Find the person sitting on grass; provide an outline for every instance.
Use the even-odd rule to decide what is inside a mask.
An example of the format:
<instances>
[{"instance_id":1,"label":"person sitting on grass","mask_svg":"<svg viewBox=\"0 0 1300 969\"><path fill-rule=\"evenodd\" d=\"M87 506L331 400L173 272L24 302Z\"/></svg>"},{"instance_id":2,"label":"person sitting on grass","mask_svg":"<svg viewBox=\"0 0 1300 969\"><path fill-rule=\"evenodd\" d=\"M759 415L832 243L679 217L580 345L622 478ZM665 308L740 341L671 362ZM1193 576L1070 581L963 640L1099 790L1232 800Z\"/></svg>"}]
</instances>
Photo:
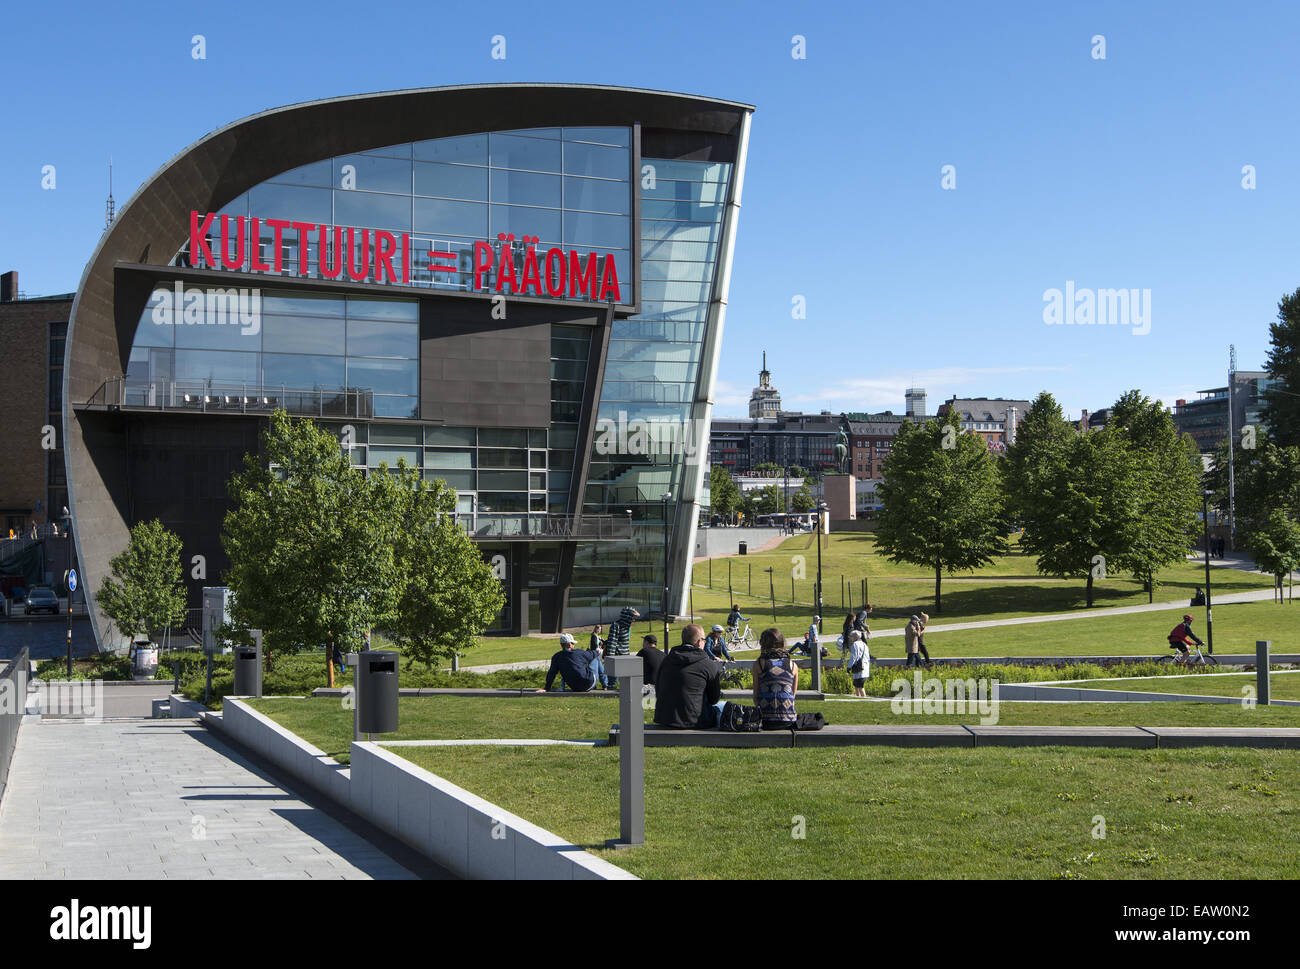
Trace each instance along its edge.
<instances>
[{"instance_id":1,"label":"person sitting on grass","mask_svg":"<svg viewBox=\"0 0 1300 969\"><path fill-rule=\"evenodd\" d=\"M574 637L567 633L560 635L561 649L552 656L544 687L535 692L542 693L550 691L556 676L560 677L562 686L573 692L587 692L599 687L606 688L607 678L599 650L576 650Z\"/></svg>"},{"instance_id":2,"label":"person sitting on grass","mask_svg":"<svg viewBox=\"0 0 1300 969\"><path fill-rule=\"evenodd\" d=\"M762 728L766 730L779 729L793 729L796 720L795 701L798 679L798 668L785 647L785 638L778 628L773 627L763 631L760 637L760 654L752 668L754 700L762 718Z\"/></svg>"},{"instance_id":3,"label":"person sitting on grass","mask_svg":"<svg viewBox=\"0 0 1300 969\"><path fill-rule=\"evenodd\" d=\"M866 644L863 640L861 633L856 630L852 630L842 648L843 656L843 669L849 674L852 679L855 697L865 697L865 683L869 675L869 659Z\"/></svg>"},{"instance_id":4,"label":"person sitting on grass","mask_svg":"<svg viewBox=\"0 0 1300 969\"><path fill-rule=\"evenodd\" d=\"M707 655L720 662L724 659L729 661L733 659L727 648L725 631L721 625L715 624L706 640L704 648Z\"/></svg>"},{"instance_id":5,"label":"person sitting on grass","mask_svg":"<svg viewBox=\"0 0 1300 969\"><path fill-rule=\"evenodd\" d=\"M706 637L702 626L692 623L684 627L681 634L682 643L668 652L659 671L656 686L656 700L654 722L657 726L673 729L716 729L721 721L721 713L725 702L721 698L721 666L709 658L703 649Z\"/></svg>"}]
</instances>

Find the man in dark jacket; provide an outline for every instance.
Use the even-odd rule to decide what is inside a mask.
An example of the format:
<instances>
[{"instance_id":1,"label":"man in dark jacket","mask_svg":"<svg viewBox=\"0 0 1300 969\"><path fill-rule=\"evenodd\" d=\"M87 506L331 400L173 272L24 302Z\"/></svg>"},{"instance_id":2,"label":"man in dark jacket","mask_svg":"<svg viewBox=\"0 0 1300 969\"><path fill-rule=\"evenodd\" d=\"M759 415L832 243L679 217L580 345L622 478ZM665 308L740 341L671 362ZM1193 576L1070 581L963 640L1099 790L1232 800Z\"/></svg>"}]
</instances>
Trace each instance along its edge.
<instances>
[{"instance_id":1,"label":"man in dark jacket","mask_svg":"<svg viewBox=\"0 0 1300 969\"><path fill-rule=\"evenodd\" d=\"M681 729L714 729L719 725L723 703L721 699L721 666L704 653L705 632L699 624L689 624L682 631L682 643L667 654L659 671L656 686L657 697L654 721L657 726Z\"/></svg>"},{"instance_id":2,"label":"man in dark jacket","mask_svg":"<svg viewBox=\"0 0 1300 969\"><path fill-rule=\"evenodd\" d=\"M604 668L598 651L588 650L576 650L574 637L567 633L560 636L561 650L553 654L545 683L545 688L535 692L548 692L551 688L554 680L558 674L567 689L574 692L586 692L604 684L606 677Z\"/></svg>"},{"instance_id":3,"label":"man in dark jacket","mask_svg":"<svg viewBox=\"0 0 1300 969\"><path fill-rule=\"evenodd\" d=\"M637 655L643 658L644 668L644 685L650 687L654 687L656 682L659 671L665 658L664 652L658 648L656 635L648 634L643 639L642 646Z\"/></svg>"}]
</instances>

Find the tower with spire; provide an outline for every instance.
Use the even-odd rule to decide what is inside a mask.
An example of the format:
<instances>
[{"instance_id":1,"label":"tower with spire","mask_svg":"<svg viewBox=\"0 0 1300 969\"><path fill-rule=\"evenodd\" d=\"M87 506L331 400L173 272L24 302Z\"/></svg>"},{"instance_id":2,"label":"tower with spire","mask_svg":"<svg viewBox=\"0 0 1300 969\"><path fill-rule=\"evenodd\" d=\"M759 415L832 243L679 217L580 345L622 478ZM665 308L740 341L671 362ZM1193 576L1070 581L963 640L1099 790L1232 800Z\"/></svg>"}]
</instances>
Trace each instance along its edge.
<instances>
[{"instance_id":1,"label":"tower with spire","mask_svg":"<svg viewBox=\"0 0 1300 969\"><path fill-rule=\"evenodd\" d=\"M108 187L108 195L106 203L106 218L105 227L110 226L115 216L115 204L112 192L112 159L110 155Z\"/></svg>"},{"instance_id":2,"label":"tower with spire","mask_svg":"<svg viewBox=\"0 0 1300 969\"><path fill-rule=\"evenodd\" d=\"M751 419L776 420L781 409L781 398L778 390L771 385L771 375L766 365L766 352L763 351L763 365L759 375L759 385L753 390L749 404L749 415Z\"/></svg>"}]
</instances>

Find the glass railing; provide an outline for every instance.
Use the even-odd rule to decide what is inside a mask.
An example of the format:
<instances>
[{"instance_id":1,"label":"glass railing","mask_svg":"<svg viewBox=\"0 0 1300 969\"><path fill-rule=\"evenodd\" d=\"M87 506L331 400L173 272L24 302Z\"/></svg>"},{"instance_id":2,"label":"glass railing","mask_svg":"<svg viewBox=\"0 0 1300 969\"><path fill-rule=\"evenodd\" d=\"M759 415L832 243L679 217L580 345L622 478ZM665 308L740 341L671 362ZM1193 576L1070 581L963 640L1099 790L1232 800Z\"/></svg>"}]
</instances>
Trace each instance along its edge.
<instances>
[{"instance_id":1,"label":"glass railing","mask_svg":"<svg viewBox=\"0 0 1300 969\"><path fill-rule=\"evenodd\" d=\"M457 514L457 522L473 538L479 540L504 539L559 540L631 540L633 527L627 516L607 515L594 515L575 516L540 513L479 513Z\"/></svg>"},{"instance_id":2,"label":"glass railing","mask_svg":"<svg viewBox=\"0 0 1300 969\"><path fill-rule=\"evenodd\" d=\"M231 413L267 413L281 408L290 414L303 416L368 418L374 416L373 391L352 389L340 390L311 389L243 382L239 383L202 380L137 380L115 377L107 380L84 405L184 411Z\"/></svg>"}]
</instances>

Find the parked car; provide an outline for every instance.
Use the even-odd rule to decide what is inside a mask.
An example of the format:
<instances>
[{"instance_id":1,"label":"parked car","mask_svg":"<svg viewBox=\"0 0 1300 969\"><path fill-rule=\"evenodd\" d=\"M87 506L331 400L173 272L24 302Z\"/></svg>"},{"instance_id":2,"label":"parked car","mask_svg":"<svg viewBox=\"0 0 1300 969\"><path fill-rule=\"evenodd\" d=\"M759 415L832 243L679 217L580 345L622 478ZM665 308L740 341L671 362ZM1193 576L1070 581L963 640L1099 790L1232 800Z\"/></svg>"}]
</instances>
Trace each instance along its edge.
<instances>
[{"instance_id":1,"label":"parked car","mask_svg":"<svg viewBox=\"0 0 1300 969\"><path fill-rule=\"evenodd\" d=\"M24 611L26 615L30 615L34 612L48 611L55 615L59 614L59 601L53 589L48 586L37 586L30 590L27 595Z\"/></svg>"}]
</instances>

